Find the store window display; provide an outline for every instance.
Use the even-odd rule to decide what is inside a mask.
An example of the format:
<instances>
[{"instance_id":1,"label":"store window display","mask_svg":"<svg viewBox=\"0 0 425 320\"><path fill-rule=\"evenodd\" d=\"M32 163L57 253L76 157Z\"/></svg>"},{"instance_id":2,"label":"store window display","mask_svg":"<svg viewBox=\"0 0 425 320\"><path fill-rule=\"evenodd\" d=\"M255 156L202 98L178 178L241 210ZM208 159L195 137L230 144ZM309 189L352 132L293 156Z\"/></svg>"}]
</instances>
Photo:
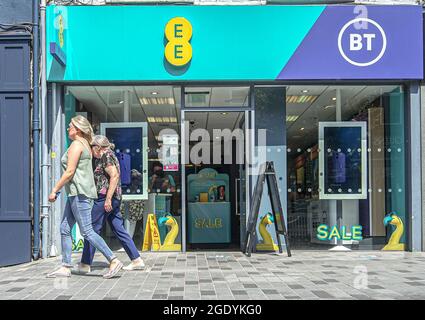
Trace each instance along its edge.
<instances>
[{"instance_id":1,"label":"store window display","mask_svg":"<svg viewBox=\"0 0 425 320\"><path fill-rule=\"evenodd\" d=\"M309 103L304 103L305 99L287 99L286 109L287 117L288 225L288 232L293 246L310 249L331 249L339 243L348 249L381 250L394 232L383 223L386 214L393 211L397 213L404 224L408 224L405 209L406 188L405 181L405 141L404 96L403 87L395 85L375 86L288 86L287 97L310 96ZM338 242L334 239L325 241L318 236L318 228L324 225L332 229L335 225L339 229L343 227L347 230L358 228L362 230L361 238ZM400 242L406 241L404 235Z\"/></svg>"},{"instance_id":2,"label":"store window display","mask_svg":"<svg viewBox=\"0 0 425 320\"><path fill-rule=\"evenodd\" d=\"M66 107L73 109L77 112L84 112L90 120L97 134L104 134L115 146L114 154L117 158L121 169L120 174L122 193L121 212L125 219L124 226L133 239L137 248L141 251L144 239L147 215L153 213L158 224L160 218L167 214L173 217L168 219L178 224L181 230L181 208L180 167L178 160L180 155L180 147L177 142L172 154L177 160L173 162L172 172L167 172L163 169L161 149L163 143L161 136L164 129L179 133L179 123L178 119L180 104L178 96L181 87L163 86L70 86L66 88L69 98ZM122 247L110 228L106 226L103 236L115 251ZM162 244L171 230L169 223L163 223L159 228ZM174 238L176 249L181 242L181 231ZM171 157L171 151L164 155ZM174 226L173 233L178 229Z\"/></svg>"}]
</instances>

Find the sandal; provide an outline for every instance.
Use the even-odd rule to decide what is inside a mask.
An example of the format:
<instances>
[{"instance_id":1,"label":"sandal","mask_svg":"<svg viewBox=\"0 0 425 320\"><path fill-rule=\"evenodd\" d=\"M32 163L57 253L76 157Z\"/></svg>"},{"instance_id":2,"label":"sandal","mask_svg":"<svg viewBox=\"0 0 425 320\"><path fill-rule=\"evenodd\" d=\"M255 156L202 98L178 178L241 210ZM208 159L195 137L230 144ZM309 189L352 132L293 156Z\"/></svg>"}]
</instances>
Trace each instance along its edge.
<instances>
[{"instance_id":1,"label":"sandal","mask_svg":"<svg viewBox=\"0 0 425 320\"><path fill-rule=\"evenodd\" d=\"M71 277L71 270L68 268L65 269L68 271L63 271L65 270L62 266L61 268L46 275L48 276L45 277L49 278L66 277Z\"/></svg>"},{"instance_id":2,"label":"sandal","mask_svg":"<svg viewBox=\"0 0 425 320\"><path fill-rule=\"evenodd\" d=\"M118 262L113 269L110 269L104 276L103 274L103 278L108 279L112 278L113 277L123 268L123 264L122 262Z\"/></svg>"},{"instance_id":3,"label":"sandal","mask_svg":"<svg viewBox=\"0 0 425 320\"><path fill-rule=\"evenodd\" d=\"M88 265L84 265L84 266L80 263L79 263L70 271L73 273L81 275L85 275L91 272L91 267Z\"/></svg>"}]
</instances>

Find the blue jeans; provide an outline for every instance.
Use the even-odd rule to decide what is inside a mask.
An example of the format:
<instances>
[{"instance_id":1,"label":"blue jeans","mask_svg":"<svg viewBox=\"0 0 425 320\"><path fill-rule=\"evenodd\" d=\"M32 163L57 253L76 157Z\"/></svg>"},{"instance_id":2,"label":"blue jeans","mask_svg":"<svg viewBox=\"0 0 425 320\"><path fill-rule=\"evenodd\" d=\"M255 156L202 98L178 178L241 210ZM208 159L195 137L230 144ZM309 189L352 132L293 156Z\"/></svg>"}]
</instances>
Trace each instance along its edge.
<instances>
[{"instance_id":1,"label":"blue jeans","mask_svg":"<svg viewBox=\"0 0 425 320\"><path fill-rule=\"evenodd\" d=\"M83 195L79 195L77 196L71 196L67 199L65 210L60 229L62 246L62 262L64 266L72 267L71 255L72 253L72 243L71 232L76 222L80 229L81 235L100 251L110 263L116 257L104 241L93 229L91 216L92 200Z\"/></svg>"},{"instance_id":2,"label":"blue jeans","mask_svg":"<svg viewBox=\"0 0 425 320\"><path fill-rule=\"evenodd\" d=\"M120 210L120 201L114 198L112 200L112 211L108 213L104 210L105 197L101 197L94 201L92 212L91 211L93 228L96 233L100 234L106 218L114 234L118 238L130 259L133 260L139 258L140 255L132 239L124 227L124 222ZM96 248L87 241L85 241L81 262L87 265L91 265L92 263Z\"/></svg>"}]
</instances>

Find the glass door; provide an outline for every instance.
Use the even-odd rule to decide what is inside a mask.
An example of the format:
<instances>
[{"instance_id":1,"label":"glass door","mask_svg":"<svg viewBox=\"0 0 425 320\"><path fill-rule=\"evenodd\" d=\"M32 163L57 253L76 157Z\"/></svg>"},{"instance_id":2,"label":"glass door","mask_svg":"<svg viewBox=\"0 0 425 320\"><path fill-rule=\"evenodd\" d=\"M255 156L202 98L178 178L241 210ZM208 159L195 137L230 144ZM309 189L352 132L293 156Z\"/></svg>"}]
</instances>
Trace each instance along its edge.
<instances>
[{"instance_id":1,"label":"glass door","mask_svg":"<svg viewBox=\"0 0 425 320\"><path fill-rule=\"evenodd\" d=\"M242 248L245 239L247 214L249 206L249 200L247 190L249 190L248 167L247 161L249 151L253 149L250 145L252 140L250 128L250 111L243 110L202 110L182 110L182 123L182 165L183 199L183 221L182 225L186 233L183 249L230 249ZM204 153L209 153L206 157Z\"/></svg>"}]
</instances>

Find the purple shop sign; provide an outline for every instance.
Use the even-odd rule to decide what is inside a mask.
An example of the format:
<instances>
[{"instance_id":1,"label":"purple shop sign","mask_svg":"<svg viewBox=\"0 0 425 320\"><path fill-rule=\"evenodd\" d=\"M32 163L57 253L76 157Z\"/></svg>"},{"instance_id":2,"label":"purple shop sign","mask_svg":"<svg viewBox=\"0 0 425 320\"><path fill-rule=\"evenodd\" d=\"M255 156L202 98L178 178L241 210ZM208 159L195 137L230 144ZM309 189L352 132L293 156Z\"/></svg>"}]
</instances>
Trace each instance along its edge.
<instances>
[{"instance_id":1,"label":"purple shop sign","mask_svg":"<svg viewBox=\"0 0 425 320\"><path fill-rule=\"evenodd\" d=\"M423 79L423 34L422 7L415 6L327 6L291 58L277 77L279 79L306 80L325 79L333 80L344 79Z\"/></svg>"}]
</instances>

